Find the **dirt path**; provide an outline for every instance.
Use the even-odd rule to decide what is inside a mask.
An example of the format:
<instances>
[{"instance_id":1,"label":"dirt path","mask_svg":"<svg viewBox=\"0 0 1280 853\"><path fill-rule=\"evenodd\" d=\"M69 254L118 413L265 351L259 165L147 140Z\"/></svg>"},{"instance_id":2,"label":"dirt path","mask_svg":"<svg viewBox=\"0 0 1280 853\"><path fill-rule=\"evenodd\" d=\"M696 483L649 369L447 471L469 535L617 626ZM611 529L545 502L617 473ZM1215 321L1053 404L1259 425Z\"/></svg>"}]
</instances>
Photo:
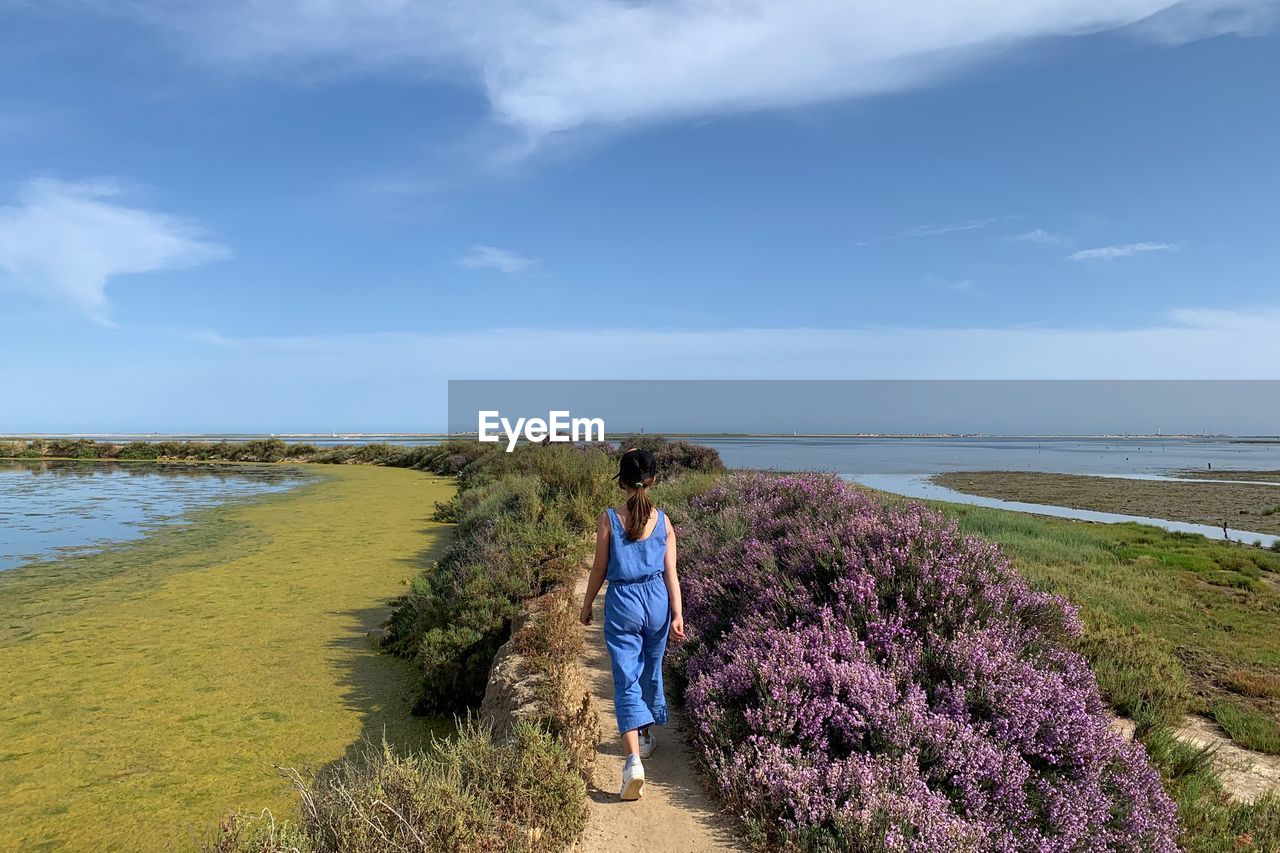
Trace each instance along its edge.
<instances>
[{"instance_id":1,"label":"dirt path","mask_svg":"<svg viewBox=\"0 0 1280 853\"><path fill-rule=\"evenodd\" d=\"M731 824L704 792L692 766L691 754L680 730L680 721L674 714L671 723L656 730L660 743L651 757L644 762L647 777L642 800L622 803L618 797L623 757L613 715L612 679L601 628L604 593L596 599L594 621L585 631L586 653L584 663L589 688L594 695L600 729L594 772L588 786L589 815L586 830L577 849L583 853L687 853L744 849L735 842ZM577 595L585 592L586 575L579 580Z\"/></svg>"},{"instance_id":2,"label":"dirt path","mask_svg":"<svg viewBox=\"0 0 1280 853\"><path fill-rule=\"evenodd\" d=\"M1269 755L1245 749L1232 742L1228 735L1214 722L1200 716L1187 716L1175 732L1178 738L1196 747L1211 746L1214 750L1214 765L1224 786L1233 799L1250 803L1269 790L1280 790L1280 756ZM1118 717L1112 725L1127 738L1133 738L1134 724L1129 720Z\"/></svg>"}]
</instances>

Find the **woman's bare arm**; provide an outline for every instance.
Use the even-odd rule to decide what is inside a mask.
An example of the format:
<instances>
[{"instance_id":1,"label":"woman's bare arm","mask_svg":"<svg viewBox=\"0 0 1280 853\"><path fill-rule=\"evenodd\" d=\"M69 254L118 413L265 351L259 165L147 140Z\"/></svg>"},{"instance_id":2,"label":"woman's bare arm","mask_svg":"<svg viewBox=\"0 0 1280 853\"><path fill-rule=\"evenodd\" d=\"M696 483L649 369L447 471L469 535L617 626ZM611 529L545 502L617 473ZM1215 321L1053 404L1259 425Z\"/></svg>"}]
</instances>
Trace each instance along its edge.
<instances>
[{"instance_id":1,"label":"woman's bare arm","mask_svg":"<svg viewBox=\"0 0 1280 853\"><path fill-rule=\"evenodd\" d=\"M599 516L597 524L595 551L584 600L580 614L580 620L583 625L589 625L592 620L592 608L595 598L604 582L607 569L611 531L607 511Z\"/></svg>"},{"instance_id":2,"label":"woman's bare arm","mask_svg":"<svg viewBox=\"0 0 1280 853\"><path fill-rule=\"evenodd\" d=\"M671 632L677 640L684 641L685 635L681 593L677 569L678 553L676 532L668 516L666 520L667 528L667 544L664 569L664 580L667 588L671 613Z\"/></svg>"}]
</instances>

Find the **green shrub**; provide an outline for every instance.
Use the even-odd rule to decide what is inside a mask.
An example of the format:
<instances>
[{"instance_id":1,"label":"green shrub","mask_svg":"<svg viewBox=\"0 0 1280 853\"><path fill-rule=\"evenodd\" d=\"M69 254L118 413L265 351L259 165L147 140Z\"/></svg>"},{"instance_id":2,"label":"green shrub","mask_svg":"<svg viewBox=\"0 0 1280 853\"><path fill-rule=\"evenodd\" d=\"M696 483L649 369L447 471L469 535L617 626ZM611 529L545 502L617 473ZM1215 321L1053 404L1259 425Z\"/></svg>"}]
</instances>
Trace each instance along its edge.
<instances>
[{"instance_id":1,"label":"green shrub","mask_svg":"<svg viewBox=\"0 0 1280 853\"><path fill-rule=\"evenodd\" d=\"M635 448L648 450L654 454L658 467L659 474L664 477L672 477L685 472L697 472L708 473L723 472L725 467L718 452L713 448L678 440L670 440L654 435L631 435L620 442L620 449Z\"/></svg>"},{"instance_id":2,"label":"green shrub","mask_svg":"<svg viewBox=\"0 0 1280 853\"><path fill-rule=\"evenodd\" d=\"M43 456L70 459L88 459L96 457L96 442L89 439L51 439L45 442Z\"/></svg>"},{"instance_id":3,"label":"green shrub","mask_svg":"<svg viewBox=\"0 0 1280 853\"><path fill-rule=\"evenodd\" d=\"M415 660L422 672L415 709L421 712L451 712L476 703L482 698L489 666L500 645L510 636L511 623L525 600L544 593L553 583L569 581L589 547L582 534L593 527L596 516L617 494L609 478L610 456L598 449L546 444L521 446L512 453L465 454L459 494L436 513L458 524L449 547L436 565L410 585L409 592L398 601L390 623L389 649ZM448 447L434 454L420 454L416 464L454 464L456 454Z\"/></svg>"},{"instance_id":4,"label":"green shrub","mask_svg":"<svg viewBox=\"0 0 1280 853\"><path fill-rule=\"evenodd\" d=\"M677 525L684 518L690 504L694 499L708 491L720 477L720 473L704 472L688 472L669 479L659 480L653 492L653 497L656 504L664 509Z\"/></svg>"},{"instance_id":5,"label":"green shrub","mask_svg":"<svg viewBox=\"0 0 1280 853\"><path fill-rule=\"evenodd\" d=\"M379 853L390 850L418 853L461 853L465 851L559 851L578 838L585 824L585 786L565 747L545 731L527 722L518 723L508 741L496 741L487 729L468 722L451 739L434 742L429 750L399 757L385 744L309 778L287 771L302 799L302 812L296 828L265 822L256 827L242 816L226 821L206 850L224 853L301 851L305 853Z\"/></svg>"},{"instance_id":6,"label":"green shrub","mask_svg":"<svg viewBox=\"0 0 1280 853\"><path fill-rule=\"evenodd\" d=\"M1255 710L1240 703L1227 700L1219 700L1212 705L1212 714L1215 719L1236 743L1248 749L1275 755L1280 753L1280 727L1273 716Z\"/></svg>"},{"instance_id":7,"label":"green shrub","mask_svg":"<svg viewBox=\"0 0 1280 853\"><path fill-rule=\"evenodd\" d=\"M116 458L123 460L154 460L158 458L158 450L157 446L149 442L141 441L135 441L124 445L118 453Z\"/></svg>"}]
</instances>

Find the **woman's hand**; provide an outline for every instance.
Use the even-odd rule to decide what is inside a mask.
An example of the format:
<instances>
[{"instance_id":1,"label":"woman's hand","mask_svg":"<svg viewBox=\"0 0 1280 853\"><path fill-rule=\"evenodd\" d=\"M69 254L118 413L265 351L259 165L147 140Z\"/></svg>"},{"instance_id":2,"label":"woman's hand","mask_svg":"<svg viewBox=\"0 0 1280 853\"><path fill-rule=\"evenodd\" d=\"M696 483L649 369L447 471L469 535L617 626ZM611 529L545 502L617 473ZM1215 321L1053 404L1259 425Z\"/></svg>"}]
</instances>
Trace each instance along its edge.
<instances>
[{"instance_id":1,"label":"woman's hand","mask_svg":"<svg viewBox=\"0 0 1280 853\"><path fill-rule=\"evenodd\" d=\"M683 618L682 614L675 614L672 618L670 629L672 634L678 642L685 640L685 631Z\"/></svg>"},{"instance_id":2,"label":"woman's hand","mask_svg":"<svg viewBox=\"0 0 1280 853\"><path fill-rule=\"evenodd\" d=\"M582 625L589 626L592 621L592 605L585 601L580 611L579 619Z\"/></svg>"}]
</instances>

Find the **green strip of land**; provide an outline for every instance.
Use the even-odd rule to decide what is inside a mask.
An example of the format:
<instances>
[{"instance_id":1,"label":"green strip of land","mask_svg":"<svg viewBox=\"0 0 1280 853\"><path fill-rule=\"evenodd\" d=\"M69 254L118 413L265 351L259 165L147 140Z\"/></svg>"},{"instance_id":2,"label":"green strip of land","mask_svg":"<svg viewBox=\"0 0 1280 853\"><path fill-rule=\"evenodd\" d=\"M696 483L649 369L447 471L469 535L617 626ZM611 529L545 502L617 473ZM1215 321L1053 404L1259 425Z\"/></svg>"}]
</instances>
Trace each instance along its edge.
<instances>
[{"instance_id":1,"label":"green strip of land","mask_svg":"<svg viewBox=\"0 0 1280 853\"><path fill-rule=\"evenodd\" d=\"M133 545L0 573L0 733L0 784L6 808L0 810L0 850L123 850L188 848L227 811L267 806L282 817L296 810L296 797L271 766L318 767L345 756L363 737L420 745L443 722L411 718L407 712L415 679L408 663L372 650L364 635L388 614L388 600L438 554L448 527L430 521L435 503L453 494L451 481L409 470L360 466L307 467L315 481L290 492L198 512L186 526L164 529Z\"/></svg>"},{"instance_id":2,"label":"green strip of land","mask_svg":"<svg viewBox=\"0 0 1280 853\"><path fill-rule=\"evenodd\" d=\"M1160 480L1144 480L1030 472L956 472L937 475L932 479L938 484L960 492L994 498L1195 523L1219 527L1225 523L1230 528L1270 534L1280 534L1280 487L1251 483L1186 482Z\"/></svg>"},{"instance_id":3,"label":"green strip of land","mask_svg":"<svg viewBox=\"0 0 1280 853\"><path fill-rule=\"evenodd\" d=\"M1177 476L1192 479L1216 479L1259 482L1269 482L1273 483L1280 482L1280 471L1231 470L1225 469L1215 470L1211 469L1201 470L1182 470Z\"/></svg>"}]
</instances>

